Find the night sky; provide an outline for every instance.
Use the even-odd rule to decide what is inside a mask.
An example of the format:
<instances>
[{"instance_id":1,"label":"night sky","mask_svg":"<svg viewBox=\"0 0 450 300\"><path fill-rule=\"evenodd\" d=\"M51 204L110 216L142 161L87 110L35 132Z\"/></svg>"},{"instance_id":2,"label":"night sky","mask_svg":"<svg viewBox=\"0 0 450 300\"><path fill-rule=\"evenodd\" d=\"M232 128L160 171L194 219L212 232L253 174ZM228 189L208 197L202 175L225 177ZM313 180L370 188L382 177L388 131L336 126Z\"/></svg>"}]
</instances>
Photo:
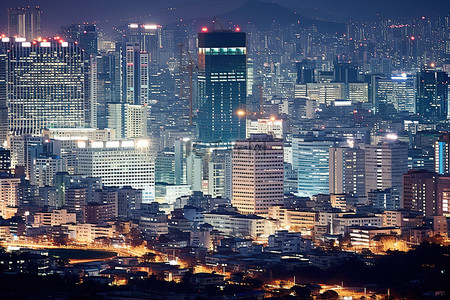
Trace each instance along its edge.
<instances>
[{"instance_id":1,"label":"night sky","mask_svg":"<svg viewBox=\"0 0 450 300\"><path fill-rule=\"evenodd\" d=\"M0 31L4 31L6 27L6 8L11 7L29 5L39 5L44 13L42 23L48 34L54 33L61 25L86 21L100 21L100 26L110 27L132 21L156 22L162 24L173 23L181 17L188 19L218 15L227 11L238 7L243 4L244 0L169 0L165 1L145 0L44 0L36 1L14 0L0 0ZM330 20L342 21L350 19L373 19L378 13L385 17L401 17L442 15L450 13L450 1L442 0L379 0L375 1L359 0L277 0L276 2L286 7L293 8L301 14L312 17L326 18ZM176 10L167 11L166 7L176 6ZM259 1L273 2L267 0Z\"/></svg>"}]
</instances>

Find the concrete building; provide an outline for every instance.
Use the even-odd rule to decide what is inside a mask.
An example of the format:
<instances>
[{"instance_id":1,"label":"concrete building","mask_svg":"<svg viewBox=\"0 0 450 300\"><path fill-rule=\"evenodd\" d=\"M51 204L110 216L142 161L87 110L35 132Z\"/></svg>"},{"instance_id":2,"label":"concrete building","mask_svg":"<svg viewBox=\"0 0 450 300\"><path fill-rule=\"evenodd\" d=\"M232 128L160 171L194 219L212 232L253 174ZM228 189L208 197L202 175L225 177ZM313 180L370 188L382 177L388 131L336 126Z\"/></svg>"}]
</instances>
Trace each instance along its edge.
<instances>
[{"instance_id":1,"label":"concrete building","mask_svg":"<svg viewBox=\"0 0 450 300\"><path fill-rule=\"evenodd\" d=\"M297 195L303 197L310 197L317 194L327 194L329 191L329 148L335 146L338 140L334 138L316 137L303 137L294 137L292 142L293 148L293 168L298 171L298 191Z\"/></svg>"},{"instance_id":2,"label":"concrete building","mask_svg":"<svg viewBox=\"0 0 450 300\"><path fill-rule=\"evenodd\" d=\"M329 150L329 194L349 194L356 197L361 197L365 196L365 151L358 145L354 145L354 147L331 147Z\"/></svg>"},{"instance_id":3,"label":"concrete building","mask_svg":"<svg viewBox=\"0 0 450 300\"><path fill-rule=\"evenodd\" d=\"M21 182L20 178L0 178L0 216L6 219L12 217L17 210L17 207L19 203L18 195L17 191L19 186Z\"/></svg>"},{"instance_id":4,"label":"concrete building","mask_svg":"<svg viewBox=\"0 0 450 300\"><path fill-rule=\"evenodd\" d=\"M395 209L401 207L402 185L403 187L402 175L406 173L408 169L407 163L408 153L408 144L400 142L395 138L389 139L386 138L376 145L366 145L365 150L365 192L367 193L374 190L383 190L388 188L392 188L393 198L393 203L388 203L386 209Z\"/></svg>"},{"instance_id":5,"label":"concrete building","mask_svg":"<svg viewBox=\"0 0 450 300\"><path fill-rule=\"evenodd\" d=\"M292 231L299 232L303 235L311 235L318 218L318 214L317 212L302 210L296 210L288 208L278 205L274 205L269 208L268 217L274 219L279 220L282 228L288 229Z\"/></svg>"},{"instance_id":6,"label":"concrete building","mask_svg":"<svg viewBox=\"0 0 450 300\"><path fill-rule=\"evenodd\" d=\"M283 142L269 135L263 134L251 135L249 139L237 141L234 146L232 158L232 203L241 213L250 214L266 215L270 206L282 203L284 194L283 179Z\"/></svg>"},{"instance_id":7,"label":"concrete building","mask_svg":"<svg viewBox=\"0 0 450 300\"><path fill-rule=\"evenodd\" d=\"M59 210L54 210L50 212L38 213L35 214L34 217L33 227L50 226L58 226L63 224L76 223L76 215L75 213L71 213L66 209L57 209Z\"/></svg>"},{"instance_id":8,"label":"concrete building","mask_svg":"<svg viewBox=\"0 0 450 300\"><path fill-rule=\"evenodd\" d=\"M281 139L283 138L283 120L278 120L274 118L268 119L259 119L255 120L249 119L246 120L246 138L249 138L251 134L265 134L272 135L274 138Z\"/></svg>"},{"instance_id":9,"label":"concrete building","mask_svg":"<svg viewBox=\"0 0 450 300\"><path fill-rule=\"evenodd\" d=\"M233 212L219 212L216 211L208 213L204 213L204 222L213 226L214 229L222 232L226 235L243 238L257 239L274 233L279 227L278 222L254 215L244 215Z\"/></svg>"},{"instance_id":10,"label":"concrete building","mask_svg":"<svg viewBox=\"0 0 450 300\"><path fill-rule=\"evenodd\" d=\"M334 234L343 234L348 231L350 227L359 226L370 226L381 227L383 223L383 219L382 216L370 216L351 214L347 214L342 216L334 218Z\"/></svg>"},{"instance_id":11,"label":"concrete building","mask_svg":"<svg viewBox=\"0 0 450 300\"><path fill-rule=\"evenodd\" d=\"M444 214L448 214L449 210L450 180L450 176L446 175L441 175L423 170L410 170L407 174L403 175L403 195L402 200L403 208L414 211L417 211L427 217L436 216L440 216Z\"/></svg>"},{"instance_id":12,"label":"concrete building","mask_svg":"<svg viewBox=\"0 0 450 300\"><path fill-rule=\"evenodd\" d=\"M142 199L143 203L149 203L154 201L154 191L155 187L154 176L154 164L148 140L131 140L100 142L85 142L83 141L78 143L78 173L95 177L101 177L103 186L116 186L118 187L129 186L143 191L143 195Z\"/></svg>"}]
</instances>

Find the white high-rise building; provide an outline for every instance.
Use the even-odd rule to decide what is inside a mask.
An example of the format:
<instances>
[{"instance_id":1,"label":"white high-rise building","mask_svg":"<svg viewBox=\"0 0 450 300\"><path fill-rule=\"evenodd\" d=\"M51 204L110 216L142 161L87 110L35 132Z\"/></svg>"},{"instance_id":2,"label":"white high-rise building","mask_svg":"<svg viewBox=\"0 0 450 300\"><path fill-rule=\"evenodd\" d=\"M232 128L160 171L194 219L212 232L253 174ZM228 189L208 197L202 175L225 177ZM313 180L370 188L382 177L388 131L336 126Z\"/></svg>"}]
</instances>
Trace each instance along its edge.
<instances>
[{"instance_id":1,"label":"white high-rise building","mask_svg":"<svg viewBox=\"0 0 450 300\"><path fill-rule=\"evenodd\" d=\"M17 188L21 181L20 178L0 178L0 217L9 218L14 215L17 209L18 203L18 197Z\"/></svg>"},{"instance_id":2,"label":"white high-rise building","mask_svg":"<svg viewBox=\"0 0 450 300\"><path fill-rule=\"evenodd\" d=\"M120 139L124 138L128 139L139 138L147 138L147 119L148 111L146 105L137 105L117 103L108 103L108 109L107 124L108 128L114 129L116 133L116 139Z\"/></svg>"},{"instance_id":3,"label":"white high-rise building","mask_svg":"<svg viewBox=\"0 0 450 300\"><path fill-rule=\"evenodd\" d=\"M126 105L126 139L141 138L147 138L147 105Z\"/></svg>"},{"instance_id":4,"label":"white high-rise building","mask_svg":"<svg viewBox=\"0 0 450 300\"><path fill-rule=\"evenodd\" d=\"M236 141L233 151L232 158L232 203L241 213L250 214L266 215L270 206L282 203L284 194L283 173L283 141L279 139L274 139L272 136L264 134L253 134L249 139Z\"/></svg>"},{"instance_id":5,"label":"white high-rise building","mask_svg":"<svg viewBox=\"0 0 450 300\"><path fill-rule=\"evenodd\" d=\"M116 187L130 186L136 189L143 189L143 194L142 199L144 203L154 202L155 190L154 162L149 140L143 139L139 140L131 140L100 142L90 142L82 141L78 142L78 160L77 173L94 177L101 177L104 186L118 186Z\"/></svg>"},{"instance_id":6,"label":"white high-rise building","mask_svg":"<svg viewBox=\"0 0 450 300\"><path fill-rule=\"evenodd\" d=\"M249 138L251 134L255 134L262 133L271 135L275 138L282 139L283 137L283 120L277 120L274 118L269 119L260 119L256 120L246 119L246 138Z\"/></svg>"},{"instance_id":7,"label":"white high-rise building","mask_svg":"<svg viewBox=\"0 0 450 300\"><path fill-rule=\"evenodd\" d=\"M62 158L54 156L47 157L38 157L34 159L31 168L31 178L30 183L39 187L49 186L53 186L54 175L55 176L57 172L62 172L66 171L66 167Z\"/></svg>"},{"instance_id":8,"label":"white high-rise building","mask_svg":"<svg viewBox=\"0 0 450 300\"><path fill-rule=\"evenodd\" d=\"M366 145L365 150L365 192L367 193L371 191L391 189L395 197L393 201L397 202L390 207L400 208L400 200L402 195L403 181L402 176L408 172L408 144L400 142L394 137L390 139L384 139L376 145Z\"/></svg>"},{"instance_id":9,"label":"white high-rise building","mask_svg":"<svg viewBox=\"0 0 450 300\"><path fill-rule=\"evenodd\" d=\"M349 147L333 147L329 148L329 194L348 194L359 197L365 196L365 163L364 156L365 152L363 148L351 142Z\"/></svg>"},{"instance_id":10,"label":"white high-rise building","mask_svg":"<svg viewBox=\"0 0 450 300\"><path fill-rule=\"evenodd\" d=\"M44 128L75 128L95 126L95 105L93 97L94 93L91 79L91 69L83 51L77 44L56 40L36 42L28 42L21 38L5 38L0 41L1 47L7 49L8 57L6 67L6 102L8 106L8 114L9 134L16 135L29 134L39 136Z\"/></svg>"}]
</instances>

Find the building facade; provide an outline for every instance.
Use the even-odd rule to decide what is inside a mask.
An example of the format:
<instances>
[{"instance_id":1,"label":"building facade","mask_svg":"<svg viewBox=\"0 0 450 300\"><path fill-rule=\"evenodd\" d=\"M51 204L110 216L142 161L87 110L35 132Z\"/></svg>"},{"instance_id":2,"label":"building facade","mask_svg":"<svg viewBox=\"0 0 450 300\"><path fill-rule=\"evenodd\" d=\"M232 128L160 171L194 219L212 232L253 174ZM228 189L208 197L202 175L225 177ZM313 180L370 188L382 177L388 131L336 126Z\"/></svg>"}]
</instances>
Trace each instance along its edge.
<instances>
[{"instance_id":1,"label":"building facade","mask_svg":"<svg viewBox=\"0 0 450 300\"><path fill-rule=\"evenodd\" d=\"M280 204L283 200L284 191L283 182L283 141L266 134L251 135L249 139L237 141L234 147L232 157L232 203L241 213L250 214L266 215L270 206L276 204Z\"/></svg>"},{"instance_id":2,"label":"building facade","mask_svg":"<svg viewBox=\"0 0 450 300\"><path fill-rule=\"evenodd\" d=\"M197 107L198 111L197 120L197 124L199 132L199 137L203 142L220 141L226 142L245 137L245 120L242 115L245 114L246 96L246 34L241 32L216 31L218 32L203 32L198 34L198 99Z\"/></svg>"}]
</instances>

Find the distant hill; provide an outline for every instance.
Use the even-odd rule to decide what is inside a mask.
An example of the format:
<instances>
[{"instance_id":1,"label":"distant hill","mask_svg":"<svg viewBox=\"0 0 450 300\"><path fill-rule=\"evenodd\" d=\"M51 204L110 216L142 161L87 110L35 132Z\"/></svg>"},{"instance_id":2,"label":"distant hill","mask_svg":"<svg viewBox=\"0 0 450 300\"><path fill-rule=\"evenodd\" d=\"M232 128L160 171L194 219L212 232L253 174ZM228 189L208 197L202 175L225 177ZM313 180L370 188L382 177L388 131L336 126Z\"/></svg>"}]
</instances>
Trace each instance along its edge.
<instances>
[{"instance_id":1,"label":"distant hill","mask_svg":"<svg viewBox=\"0 0 450 300\"><path fill-rule=\"evenodd\" d=\"M316 20L302 16L300 12L295 12L279 4L252 0L245 3L240 7L219 15L220 20L229 21L235 24L242 24L242 25L250 23L254 25L261 30L267 30L271 28L271 23L275 21L277 23L284 26L299 22L302 27L308 27L315 25L320 32L336 33L336 32L340 33L344 32L345 28L344 24L326 21Z\"/></svg>"}]
</instances>

